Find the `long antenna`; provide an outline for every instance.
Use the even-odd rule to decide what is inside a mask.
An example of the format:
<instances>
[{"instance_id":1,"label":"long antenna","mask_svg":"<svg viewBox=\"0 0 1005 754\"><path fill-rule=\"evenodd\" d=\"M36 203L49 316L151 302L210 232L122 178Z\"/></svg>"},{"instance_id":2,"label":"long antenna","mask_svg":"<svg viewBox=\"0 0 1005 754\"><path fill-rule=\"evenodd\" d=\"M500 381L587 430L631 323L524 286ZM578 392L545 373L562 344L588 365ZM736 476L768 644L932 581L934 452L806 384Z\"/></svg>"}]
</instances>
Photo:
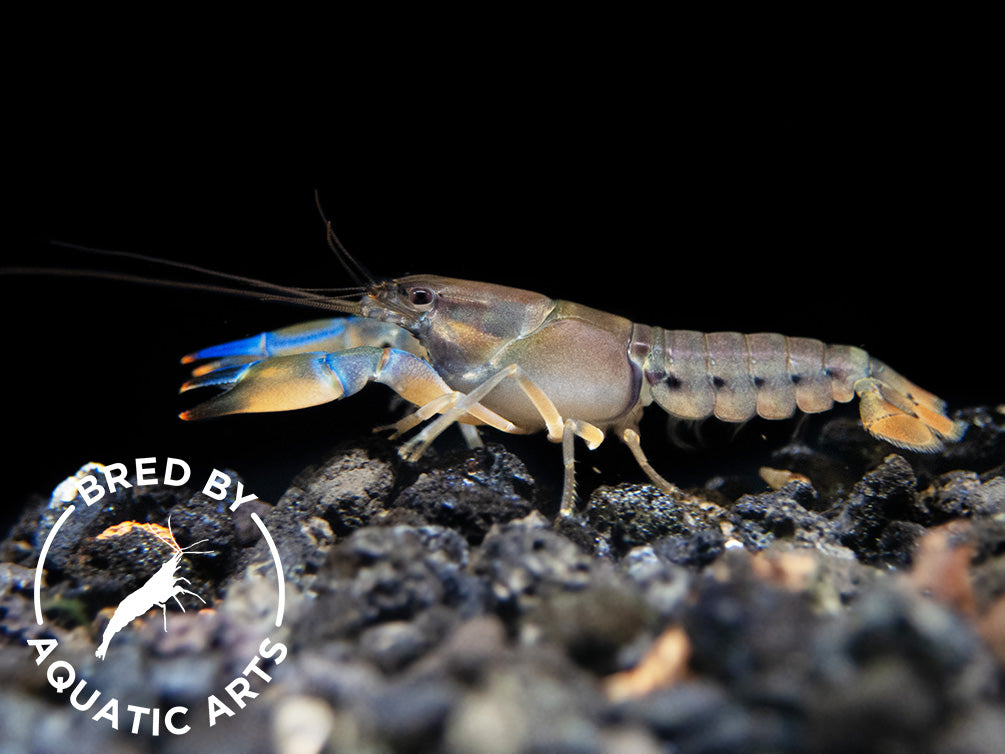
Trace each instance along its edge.
<instances>
[{"instance_id":1,"label":"long antenna","mask_svg":"<svg viewBox=\"0 0 1005 754\"><path fill-rule=\"evenodd\" d=\"M315 290L326 290L343 292L357 292L361 290L360 286L339 288L313 289L290 286L286 286L263 280L207 268L190 263L150 256L133 252L104 249L62 241L50 241L53 246L96 255L123 258L149 263L189 270L201 274L239 282L255 287L270 289L291 295L308 297Z\"/></svg>"},{"instance_id":2,"label":"long antenna","mask_svg":"<svg viewBox=\"0 0 1005 754\"><path fill-rule=\"evenodd\" d=\"M319 191L315 189L315 203L326 229L326 241L347 273L355 282L366 287L371 287L377 285L377 281L367 268L352 255L340 241L334 231L331 223L325 215L320 198Z\"/></svg>"},{"instance_id":3,"label":"long antenna","mask_svg":"<svg viewBox=\"0 0 1005 754\"><path fill-rule=\"evenodd\" d=\"M300 292L295 289L290 289L290 295L252 291L206 283L168 280L124 273L87 269L59 268L9 267L0 269L0 275L19 275L69 277L83 277L190 290L196 290L254 299L262 301L286 303L320 310L335 311L360 315L360 305L357 301Z\"/></svg>"}]
</instances>

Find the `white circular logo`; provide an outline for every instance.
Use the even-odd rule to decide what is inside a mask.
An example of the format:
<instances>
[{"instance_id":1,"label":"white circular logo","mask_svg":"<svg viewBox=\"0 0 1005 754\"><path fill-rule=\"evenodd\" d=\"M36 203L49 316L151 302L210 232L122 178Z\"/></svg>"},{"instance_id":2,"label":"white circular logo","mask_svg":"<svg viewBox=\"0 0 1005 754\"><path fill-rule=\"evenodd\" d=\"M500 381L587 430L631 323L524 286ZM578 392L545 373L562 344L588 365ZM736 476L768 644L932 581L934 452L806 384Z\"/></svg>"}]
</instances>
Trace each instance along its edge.
<instances>
[{"instance_id":1,"label":"white circular logo","mask_svg":"<svg viewBox=\"0 0 1005 754\"><path fill-rule=\"evenodd\" d=\"M27 643L37 651L36 666L45 667L47 682L60 694L66 694L72 706L97 722L139 735L184 734L191 730L191 715L205 714L210 727L222 717L231 717L259 693L251 690L250 676L267 684L272 678L262 667L267 660L279 665L287 655L286 645L264 636L256 654L241 673L219 693L207 696L204 714L180 705L164 709L139 705L102 694L100 689L87 689L89 679L81 677L71 662L58 658L58 639L50 638L27 639ZM139 527L168 547L171 555L119 602L105 628L94 656L103 663L115 650L117 637L139 618L158 609L162 612L164 632L169 632L168 603L174 601L183 612L194 604L199 608L207 601L190 587L190 581L178 573L183 559L211 555L214 551L201 549L205 539L183 544L177 541L169 518L163 523L119 522L97 537L113 538ZM61 530L76 510L89 507L122 488L162 485L179 488L191 480L191 467L186 461L168 456L159 472L157 458L135 458L133 483L127 480L130 469L125 463L87 464L54 489L50 506L63 508L44 541L35 571L34 604L37 625L43 626L42 587L46 559ZM243 483L214 468L200 491L215 501L225 501L230 494L234 500L227 508L232 512L258 497L244 490ZM285 598L284 574L276 544L258 513L252 512L249 519L255 523L273 558L277 580L275 627L282 627Z\"/></svg>"}]
</instances>

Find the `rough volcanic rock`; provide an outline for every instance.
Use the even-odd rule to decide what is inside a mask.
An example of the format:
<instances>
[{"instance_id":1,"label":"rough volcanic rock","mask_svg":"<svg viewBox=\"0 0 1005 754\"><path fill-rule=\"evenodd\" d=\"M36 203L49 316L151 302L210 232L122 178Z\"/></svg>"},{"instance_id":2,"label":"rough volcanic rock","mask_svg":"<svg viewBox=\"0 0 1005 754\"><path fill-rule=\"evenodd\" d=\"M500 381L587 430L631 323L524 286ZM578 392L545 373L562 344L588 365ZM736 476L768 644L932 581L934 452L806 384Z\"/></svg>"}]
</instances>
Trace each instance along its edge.
<instances>
[{"instance_id":1,"label":"rough volcanic rock","mask_svg":"<svg viewBox=\"0 0 1005 754\"><path fill-rule=\"evenodd\" d=\"M1005 726L1005 414L978 407L959 414L971 424L964 440L940 454L919 457L891 450L842 417L824 424L818 433L774 450L760 477L726 467L702 486L669 495L640 482L599 486L569 518L554 517L555 506L516 456L499 444L403 463L392 444L377 439L334 448L322 462L298 475L274 506L253 500L232 511L233 493L220 502L186 488L132 487L78 511L54 539L40 582L44 625L35 621L34 584L41 548L68 502L65 494L33 497L0 547L0 674L0 749L15 751L468 752L887 752L999 752ZM95 691L150 708L197 710L185 735L131 733L124 700L118 729L71 704L46 673L58 655ZM153 606L117 631L104 661L94 653L117 607L167 559L169 550L147 525L169 521L178 544L193 551L179 559L180 584L207 601L181 594L182 605ZM204 718L210 694L233 707L210 727ZM282 556L284 589L256 519L262 521ZM98 536L125 519L136 523L113 540ZM36 644L53 641L59 648L38 664Z\"/></svg>"}]
</instances>

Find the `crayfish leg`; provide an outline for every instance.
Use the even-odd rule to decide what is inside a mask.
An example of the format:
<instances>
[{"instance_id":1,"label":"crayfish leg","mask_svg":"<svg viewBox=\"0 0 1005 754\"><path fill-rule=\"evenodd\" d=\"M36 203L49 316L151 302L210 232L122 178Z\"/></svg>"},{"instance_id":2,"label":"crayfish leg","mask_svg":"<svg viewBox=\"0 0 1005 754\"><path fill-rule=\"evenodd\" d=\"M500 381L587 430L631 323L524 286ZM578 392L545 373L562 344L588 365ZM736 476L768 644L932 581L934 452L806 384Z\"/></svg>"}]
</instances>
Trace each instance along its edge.
<instances>
[{"instance_id":1,"label":"crayfish leg","mask_svg":"<svg viewBox=\"0 0 1005 754\"><path fill-rule=\"evenodd\" d=\"M639 434L635 429L627 428L621 432L621 439L628 447L637 463L653 484L669 495L679 492L678 488L659 474L650 464L641 447Z\"/></svg>"},{"instance_id":2,"label":"crayfish leg","mask_svg":"<svg viewBox=\"0 0 1005 754\"><path fill-rule=\"evenodd\" d=\"M575 478L574 437L579 436L586 442L589 449L594 450L604 440L604 432L597 427L585 421L568 419L564 422L562 433L563 467L564 474L563 483L563 490L559 512L560 516L572 516L577 499Z\"/></svg>"}]
</instances>

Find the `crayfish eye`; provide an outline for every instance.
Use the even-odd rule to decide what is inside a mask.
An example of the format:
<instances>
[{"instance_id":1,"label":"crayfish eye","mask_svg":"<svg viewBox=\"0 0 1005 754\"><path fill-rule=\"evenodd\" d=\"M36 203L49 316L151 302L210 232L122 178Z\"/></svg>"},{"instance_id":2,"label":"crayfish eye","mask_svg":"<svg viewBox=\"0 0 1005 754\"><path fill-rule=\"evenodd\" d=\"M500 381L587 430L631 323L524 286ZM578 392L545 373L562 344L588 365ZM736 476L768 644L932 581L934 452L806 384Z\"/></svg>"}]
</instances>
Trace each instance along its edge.
<instances>
[{"instance_id":1,"label":"crayfish eye","mask_svg":"<svg viewBox=\"0 0 1005 754\"><path fill-rule=\"evenodd\" d=\"M417 308L431 308L435 301L435 294L431 289L420 287L410 288L407 292L407 297L410 304Z\"/></svg>"}]
</instances>

